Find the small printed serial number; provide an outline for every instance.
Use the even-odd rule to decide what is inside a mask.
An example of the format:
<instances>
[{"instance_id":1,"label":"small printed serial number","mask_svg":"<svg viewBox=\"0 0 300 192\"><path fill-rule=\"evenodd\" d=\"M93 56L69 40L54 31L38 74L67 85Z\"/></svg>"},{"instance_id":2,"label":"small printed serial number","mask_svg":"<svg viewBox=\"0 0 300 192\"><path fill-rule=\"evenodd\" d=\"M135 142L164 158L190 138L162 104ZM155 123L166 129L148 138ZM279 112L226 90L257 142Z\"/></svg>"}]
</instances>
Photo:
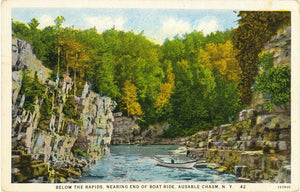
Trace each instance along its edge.
<instances>
[{"instance_id":1,"label":"small printed serial number","mask_svg":"<svg viewBox=\"0 0 300 192\"><path fill-rule=\"evenodd\" d=\"M278 188L281 189L287 189L292 187L288 185L287 185L279 185Z\"/></svg>"}]
</instances>

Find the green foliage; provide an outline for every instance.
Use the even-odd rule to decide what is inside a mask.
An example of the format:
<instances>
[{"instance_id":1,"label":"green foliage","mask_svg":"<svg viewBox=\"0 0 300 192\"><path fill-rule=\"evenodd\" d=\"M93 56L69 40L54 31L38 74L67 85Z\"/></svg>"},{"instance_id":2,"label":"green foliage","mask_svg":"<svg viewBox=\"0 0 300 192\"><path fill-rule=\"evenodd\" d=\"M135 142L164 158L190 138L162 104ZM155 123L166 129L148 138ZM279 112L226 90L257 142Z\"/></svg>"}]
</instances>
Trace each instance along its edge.
<instances>
[{"instance_id":1,"label":"green foliage","mask_svg":"<svg viewBox=\"0 0 300 192\"><path fill-rule=\"evenodd\" d=\"M291 94L290 88L291 72L289 67L275 67L277 68L273 68L269 69L263 73L258 75L256 79L255 90L259 91L271 97L271 102L276 105L278 106L285 105L289 105L290 103L290 92Z\"/></svg>"},{"instance_id":2,"label":"green foliage","mask_svg":"<svg viewBox=\"0 0 300 192\"><path fill-rule=\"evenodd\" d=\"M184 58L185 52L185 46L182 40L180 40L177 36L177 38L171 41L172 40L166 40L163 45L162 47L162 51L165 58L166 58L174 63L174 62L178 62Z\"/></svg>"},{"instance_id":3,"label":"green foliage","mask_svg":"<svg viewBox=\"0 0 300 192\"><path fill-rule=\"evenodd\" d=\"M274 53L267 52L263 51L263 52L259 54L259 57L258 62L261 67L265 70L269 69L273 67Z\"/></svg>"},{"instance_id":4,"label":"green foliage","mask_svg":"<svg viewBox=\"0 0 300 192\"><path fill-rule=\"evenodd\" d=\"M40 114L39 129L40 129L47 131L51 131L49 130L49 126L51 119L52 115L56 114L55 113L53 109L52 102L54 98L53 95L54 93L48 89L48 93L47 91L45 95L44 93L42 105L40 108Z\"/></svg>"},{"instance_id":5,"label":"green foliage","mask_svg":"<svg viewBox=\"0 0 300 192\"><path fill-rule=\"evenodd\" d=\"M34 17L31 21L31 22L28 23L29 26L31 30L37 30L37 28L39 24L38 20L35 18Z\"/></svg>"},{"instance_id":6,"label":"green foliage","mask_svg":"<svg viewBox=\"0 0 300 192\"><path fill-rule=\"evenodd\" d=\"M75 100L74 95L69 95L68 94L67 99L65 103L63 108L63 112L65 116L66 117L70 119L77 120L81 117L80 116L78 112L77 111L77 105Z\"/></svg>"},{"instance_id":7,"label":"green foliage","mask_svg":"<svg viewBox=\"0 0 300 192\"><path fill-rule=\"evenodd\" d=\"M61 16L57 17L55 21L56 25L47 27L42 30L37 28L39 22L33 18L28 25L13 21L13 35L26 39L30 42L38 58L42 60L43 64L53 70L51 79L61 78L66 75L71 76L75 81L74 94L68 96L63 111L66 117L75 120L79 118L76 107L74 95L80 95L86 81L90 82L94 91L113 98L119 104L116 109L130 115L141 115L140 125L144 129L158 122L168 122L171 126L163 135L167 137L173 137L193 134L198 131L207 129L228 122L229 117L234 116L241 110L239 99L245 104L249 103L251 96L251 88L258 71L258 61L267 71L262 77L258 77L257 88L267 94L272 95L272 101L278 104L289 102L284 95L278 96L274 89L262 87L270 80L271 67L273 56L268 53L260 53L263 46L280 27L289 24L290 12L241 12L238 29L212 33L206 36L201 32L196 31L186 34L182 38L176 37L170 40L166 40L162 46L156 45L141 34L130 32L119 31L113 28L102 33L98 33L96 29L79 30L72 27L61 27L65 18ZM45 109L41 112L45 115L52 113L51 104L51 95L45 97L44 101ZM31 81L25 79L24 89L31 86ZM288 83L281 75L279 83ZM283 88L273 85L284 92ZM267 93L267 89L272 91ZM31 91L27 90L27 94Z\"/></svg>"},{"instance_id":8,"label":"green foliage","mask_svg":"<svg viewBox=\"0 0 300 192\"><path fill-rule=\"evenodd\" d=\"M22 86L20 92L21 94L25 94L25 99L24 108L32 112L34 111L35 103L37 98L41 98L44 93L45 89L45 87L40 81L37 75L37 73L36 71L33 78L28 74L25 72L23 73Z\"/></svg>"},{"instance_id":9,"label":"green foliage","mask_svg":"<svg viewBox=\"0 0 300 192\"><path fill-rule=\"evenodd\" d=\"M55 23L57 27L61 27L61 24L65 21L65 17L63 16L59 16L55 19Z\"/></svg>"},{"instance_id":10,"label":"green foliage","mask_svg":"<svg viewBox=\"0 0 300 192\"><path fill-rule=\"evenodd\" d=\"M42 30L37 30L38 22L35 18L27 26L23 26L19 23L13 30L20 34L25 33L26 40L31 41L34 51L44 64L53 70L51 78L62 77L65 73L72 75L76 82L74 91L74 95L80 95L85 81L90 81L94 90L117 100L118 109L129 115L140 115L142 118L140 122L141 127L145 129L150 125L159 122L168 122L172 124L172 128L164 135L171 136L188 135L203 129L207 129L213 125L224 122L236 112L232 109L236 100L236 87L231 85L229 81L221 84L217 77L218 73L213 70L204 67L203 60L199 61L199 49L206 49L207 43L218 45L227 42L232 37L232 31L212 33L205 37L203 33L195 31L189 34L185 34L183 39L176 37L172 40L167 40L163 46L156 45L148 40L141 34L137 34L110 29L100 34L94 28L82 31L71 28L63 28L61 25L65 18L61 16L55 20L56 25L47 27ZM76 104L73 95L68 97L63 112L67 118L77 119ZM49 98L45 98L44 105L50 105ZM228 99L223 102L229 104L224 106L221 98ZM50 108L42 113L51 113ZM226 52L230 57L230 48ZM223 108L218 114L218 108ZM224 93L230 96L225 98ZM217 107L215 110L212 106Z\"/></svg>"},{"instance_id":11,"label":"green foliage","mask_svg":"<svg viewBox=\"0 0 300 192\"><path fill-rule=\"evenodd\" d=\"M46 27L40 32L40 36L37 39L35 43L32 43L32 45L34 52L37 56L42 62L45 66L50 68L51 69L55 69L56 71L55 67L57 64L57 59L58 57L57 52L55 48L57 43L57 34L56 30L52 27Z\"/></svg>"},{"instance_id":12,"label":"green foliage","mask_svg":"<svg viewBox=\"0 0 300 192\"><path fill-rule=\"evenodd\" d=\"M183 59L188 61L195 62L197 59L198 55L198 51L201 49L205 49L205 45L208 43L216 44L224 44L224 43L232 38L232 31L217 32L209 34L210 35L205 36L202 32L195 31L191 32L193 33L185 34L183 39L176 37L172 40L166 40L161 48L162 51L165 58L168 58L170 61L175 62L181 61Z\"/></svg>"},{"instance_id":13,"label":"green foliage","mask_svg":"<svg viewBox=\"0 0 300 192\"><path fill-rule=\"evenodd\" d=\"M30 31L30 27L27 25L18 21L16 21L12 20L12 24L13 34L15 36L29 41L31 40L30 38L31 36Z\"/></svg>"},{"instance_id":14,"label":"green foliage","mask_svg":"<svg viewBox=\"0 0 300 192\"><path fill-rule=\"evenodd\" d=\"M120 97L120 89L118 85L117 84L115 70L114 66L115 62L115 56L110 53L106 53L94 61L94 69L96 73L91 75L95 76L94 77L93 79L94 83L94 90L105 95L107 95L113 98L117 98ZM92 73L94 72L89 72Z\"/></svg>"},{"instance_id":15,"label":"green foliage","mask_svg":"<svg viewBox=\"0 0 300 192\"><path fill-rule=\"evenodd\" d=\"M49 94L45 94L43 98L43 102L41 108L40 107L40 112L43 116L47 116L55 113L54 112L52 109L52 98L53 94L52 96L53 93L47 93Z\"/></svg>"},{"instance_id":16,"label":"green foliage","mask_svg":"<svg viewBox=\"0 0 300 192\"><path fill-rule=\"evenodd\" d=\"M287 11L240 11L239 14L240 18L238 22L239 22L239 26L235 29L232 41L238 52L237 57L242 71L240 80L239 87L241 94L241 102L245 105L249 105L252 99L252 92L251 88L254 82L254 79L258 72L258 55L261 51L266 42L269 41L272 36L276 34L278 30L282 28L290 25L291 17L291 13Z\"/></svg>"},{"instance_id":17,"label":"green foliage","mask_svg":"<svg viewBox=\"0 0 300 192\"><path fill-rule=\"evenodd\" d=\"M239 100L239 92L237 88L236 80L239 75L239 67L236 60L234 60L234 52L230 40L233 32L221 32L213 33L206 37L200 32L194 32L186 35L183 39L176 38L173 40L167 40L162 47L163 57L164 63L171 62L172 70L175 76L175 87L168 103L158 113L157 121L168 121L171 125L169 129L164 132L164 137L173 137L189 135L201 130L209 129L213 126L229 122L229 116L234 116L240 111L241 107ZM201 52L198 50L204 50Z\"/></svg>"},{"instance_id":18,"label":"green foliage","mask_svg":"<svg viewBox=\"0 0 300 192\"><path fill-rule=\"evenodd\" d=\"M275 105L272 103L270 102L266 102L268 103L264 103L263 105L267 110L268 111L273 111L275 109Z\"/></svg>"},{"instance_id":19,"label":"green foliage","mask_svg":"<svg viewBox=\"0 0 300 192\"><path fill-rule=\"evenodd\" d=\"M190 135L198 131L210 129L213 126L223 124L229 122L228 117L237 115L236 114L240 111L241 107L238 101L239 97L239 93L237 89L236 83L231 82L219 74L213 73L207 68L204 68L197 71L191 69L190 74L192 77L191 82L178 81L173 95L170 100L172 108L169 120L171 124L171 128L164 133L164 136L169 137Z\"/></svg>"},{"instance_id":20,"label":"green foliage","mask_svg":"<svg viewBox=\"0 0 300 192\"><path fill-rule=\"evenodd\" d=\"M218 31L210 34L208 36L207 34L206 40L207 38L206 42L209 43L213 43L217 45L218 44L225 44L226 42L227 41L232 39L233 35L233 31L232 30L228 30L226 31L221 31L223 32Z\"/></svg>"}]
</instances>

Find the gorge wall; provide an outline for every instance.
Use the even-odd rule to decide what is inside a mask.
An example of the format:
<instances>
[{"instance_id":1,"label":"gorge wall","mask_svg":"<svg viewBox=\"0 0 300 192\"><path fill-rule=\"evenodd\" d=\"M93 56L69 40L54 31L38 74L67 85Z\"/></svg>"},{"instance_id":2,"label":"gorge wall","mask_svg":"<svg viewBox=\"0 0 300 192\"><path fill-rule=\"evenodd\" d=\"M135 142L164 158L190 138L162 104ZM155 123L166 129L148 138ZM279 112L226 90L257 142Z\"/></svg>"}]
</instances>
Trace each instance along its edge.
<instances>
[{"instance_id":1,"label":"gorge wall","mask_svg":"<svg viewBox=\"0 0 300 192\"><path fill-rule=\"evenodd\" d=\"M124 116L119 112L114 114L114 119L115 119L113 123L114 128L113 133L111 144L114 145L121 145L125 144L132 145L140 145L163 144L177 144L181 141L180 140L179 138L173 138L171 139L162 137L163 131L169 128L169 124L167 123L160 123L153 125L151 125L147 128L149 129L141 130L139 125L138 123L139 119L137 116L129 117Z\"/></svg>"},{"instance_id":2,"label":"gorge wall","mask_svg":"<svg viewBox=\"0 0 300 192\"><path fill-rule=\"evenodd\" d=\"M216 127L209 131L203 131L187 138L186 143L189 156L197 159L201 158L208 162L208 167L224 172L228 172L234 174L242 179L253 181L290 182L290 173L291 169L290 164L291 145L290 138L290 130L291 126L290 117L287 113L281 112L271 113L257 106L243 112L244 117L240 120L229 124Z\"/></svg>"},{"instance_id":3,"label":"gorge wall","mask_svg":"<svg viewBox=\"0 0 300 192\"><path fill-rule=\"evenodd\" d=\"M55 81L50 79L51 70L43 66L33 53L30 44L25 41L13 37L12 44L12 151L12 182L33 182L37 180L40 182L62 182L67 181L71 182L73 178L78 176L104 154L109 152L108 146L111 141L111 137L113 130L113 123L114 119L112 111L116 105L116 102L107 97L101 96L91 90L91 86L87 83L82 87L81 94L74 94L74 81L67 74L62 78L57 77ZM36 74L43 85L45 85L45 90L42 97L35 98L33 105L33 110L27 110L23 107L26 100L26 95L20 93L23 83L23 79L24 73L29 73L30 77ZM77 114L72 116L67 113L69 109Z\"/></svg>"},{"instance_id":4,"label":"gorge wall","mask_svg":"<svg viewBox=\"0 0 300 192\"><path fill-rule=\"evenodd\" d=\"M191 157L203 160L208 163L207 166L222 172L227 172L232 173L241 179L259 182L291 182L291 125L290 106L277 107L271 112L266 109L263 104L269 102L269 99L258 93L254 93L253 101L251 106L240 113L239 119L229 124L215 127L211 130L198 132L192 136L186 138L187 154ZM280 31L266 44L264 50L270 52L274 52L274 67L283 66L290 66L290 52L291 28L289 27Z\"/></svg>"}]
</instances>

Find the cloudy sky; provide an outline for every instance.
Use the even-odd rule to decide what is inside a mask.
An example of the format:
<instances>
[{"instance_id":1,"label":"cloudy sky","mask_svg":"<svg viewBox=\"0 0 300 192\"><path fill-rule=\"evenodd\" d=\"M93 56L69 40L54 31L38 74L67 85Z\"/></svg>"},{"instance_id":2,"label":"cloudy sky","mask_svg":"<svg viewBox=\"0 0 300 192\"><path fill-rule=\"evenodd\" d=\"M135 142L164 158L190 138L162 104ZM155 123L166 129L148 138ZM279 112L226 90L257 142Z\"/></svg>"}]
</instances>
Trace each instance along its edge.
<instances>
[{"instance_id":1,"label":"cloudy sky","mask_svg":"<svg viewBox=\"0 0 300 192\"><path fill-rule=\"evenodd\" d=\"M195 30L202 31L206 34L217 31L220 31L236 27L238 17L234 10L222 10L178 9L103 9L83 8L85 9L67 8L62 9L40 8L14 8L12 11L12 18L16 21L20 21L27 24L32 18L36 18L40 22L39 29L49 25L54 25L54 19L58 16L64 16L65 18L64 27L73 26L78 29L86 29L96 27L98 32L101 32L111 28L114 26L117 30L129 31L133 30L137 34L143 31L145 36L157 43L163 43L166 38L172 39L174 36L189 33Z\"/></svg>"}]
</instances>

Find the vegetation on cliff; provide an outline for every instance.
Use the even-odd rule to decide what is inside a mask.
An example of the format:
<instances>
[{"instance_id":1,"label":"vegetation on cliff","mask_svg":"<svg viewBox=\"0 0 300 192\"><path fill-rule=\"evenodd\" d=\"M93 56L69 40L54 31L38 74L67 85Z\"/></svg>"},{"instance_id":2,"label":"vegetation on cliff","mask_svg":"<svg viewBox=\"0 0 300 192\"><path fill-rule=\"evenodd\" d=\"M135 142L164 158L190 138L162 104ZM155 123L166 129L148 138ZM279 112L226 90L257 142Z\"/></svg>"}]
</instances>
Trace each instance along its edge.
<instances>
[{"instance_id":1,"label":"vegetation on cliff","mask_svg":"<svg viewBox=\"0 0 300 192\"><path fill-rule=\"evenodd\" d=\"M258 59L263 46L281 27L289 25L290 19L290 12L246 12L240 11L239 27L233 30L212 33L206 36L201 32L196 31L186 34L181 38L175 36L173 40L167 39L162 46L155 44L146 38L143 33L135 34L131 31L127 32L117 30L113 28L99 34L95 28L81 30L70 27L63 28L62 24L65 18L61 16L56 18L55 25L46 27L42 30L38 28L39 22L34 17L28 24L12 21L13 35L25 39L31 43L34 51L43 64L53 70L52 76L53 80L69 75L74 79L74 95L80 96L86 81L90 82L94 91L115 99L119 104L116 110L122 111L126 115L141 115L140 126L146 128L158 122L169 122L170 128L164 132L164 136L171 137L190 135L198 131L208 129L213 126L228 123L231 117L236 115L246 105L250 104L252 92L251 88L258 73L259 64ZM289 69L284 70L270 69L258 77L256 86L257 90L269 94L275 105L288 105L289 92L288 79ZM68 104L63 110L68 117L76 119L76 114L71 111L73 107L71 98L68 98ZM278 81L272 83L273 88L263 87L275 73L284 75L277 75ZM284 96L274 91L278 83L285 81ZM24 84L23 91L31 89L37 83L29 83L26 88ZM32 103L28 99L26 103ZM39 96L37 92L34 96Z\"/></svg>"},{"instance_id":2,"label":"vegetation on cliff","mask_svg":"<svg viewBox=\"0 0 300 192\"><path fill-rule=\"evenodd\" d=\"M255 82L254 90L261 92L267 97L269 97L272 103L267 103L265 104L268 110L272 110L275 106L285 106L290 104L290 98L291 90L290 92L291 74L290 67L284 66L273 67L273 62L274 58L273 53L263 52L259 58L259 63L264 71L257 75Z\"/></svg>"},{"instance_id":3,"label":"vegetation on cliff","mask_svg":"<svg viewBox=\"0 0 300 192\"><path fill-rule=\"evenodd\" d=\"M33 78L28 74L26 72L22 72L24 73L23 75L22 84L20 92L21 94L25 94L26 99L24 103L24 108L32 112L34 111L35 102L37 98L42 98L40 97L44 94L45 88L45 87L39 80L36 71Z\"/></svg>"},{"instance_id":4,"label":"vegetation on cliff","mask_svg":"<svg viewBox=\"0 0 300 192\"><path fill-rule=\"evenodd\" d=\"M240 18L238 22L239 22L239 27L234 30L233 43L236 48L237 52L237 57L236 57L239 62L242 71L241 76L241 81L239 81L239 88L241 95L241 102L246 105L250 104L252 100L252 88L254 81L259 69L258 60L259 54L262 50L266 42L270 40L272 36L276 35L279 29L285 27L290 26L291 18L290 12L286 11L240 11L239 14Z\"/></svg>"}]
</instances>

